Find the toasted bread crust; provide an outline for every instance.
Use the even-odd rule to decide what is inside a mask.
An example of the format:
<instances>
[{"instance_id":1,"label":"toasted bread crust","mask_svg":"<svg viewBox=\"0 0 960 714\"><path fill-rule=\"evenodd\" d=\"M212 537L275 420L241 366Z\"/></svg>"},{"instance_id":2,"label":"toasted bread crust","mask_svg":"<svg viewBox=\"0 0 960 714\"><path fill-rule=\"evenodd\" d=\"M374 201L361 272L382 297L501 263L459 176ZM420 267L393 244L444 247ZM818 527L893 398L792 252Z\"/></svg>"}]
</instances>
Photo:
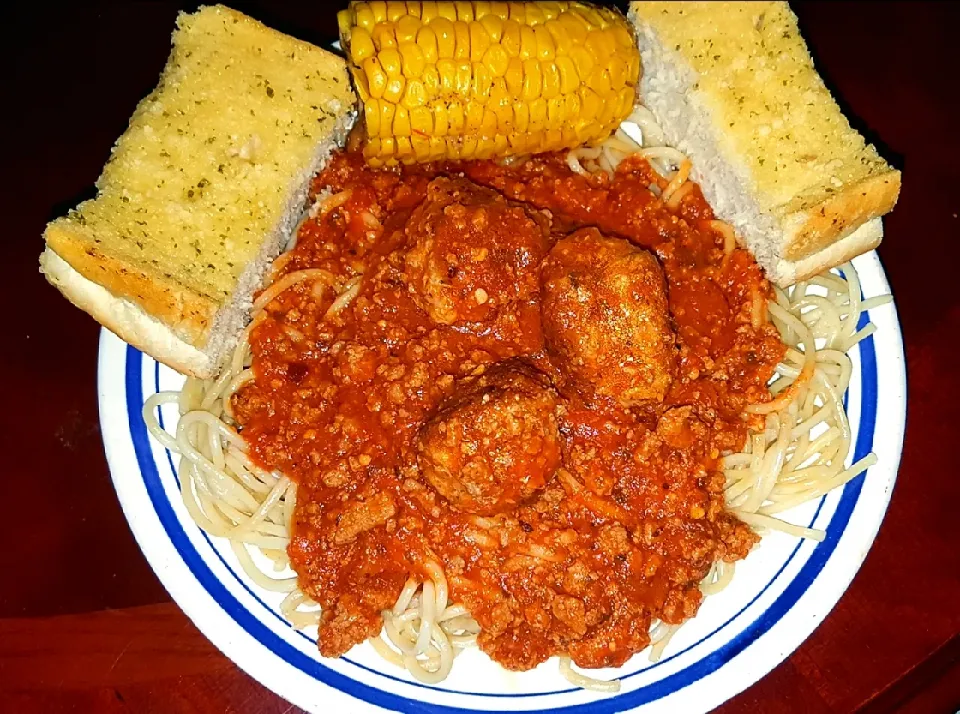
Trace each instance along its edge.
<instances>
[{"instance_id":1,"label":"toasted bread crust","mask_svg":"<svg viewBox=\"0 0 960 714\"><path fill-rule=\"evenodd\" d=\"M785 216L783 222L786 241L782 249L782 256L789 261L800 261L828 248L871 219L884 215L894 209L901 185L901 172L892 169L887 172L869 177L833 195L819 204ZM842 256L840 262L845 262L859 253Z\"/></svg>"},{"instance_id":2,"label":"toasted bread crust","mask_svg":"<svg viewBox=\"0 0 960 714\"><path fill-rule=\"evenodd\" d=\"M804 258L794 261L782 259L768 273L769 279L779 286L788 286L800 281L809 279L832 268L843 264L862 254L874 249L881 243L883 236L882 219L878 217L866 222L847 235L840 238Z\"/></svg>"},{"instance_id":3,"label":"toasted bread crust","mask_svg":"<svg viewBox=\"0 0 960 714\"><path fill-rule=\"evenodd\" d=\"M126 299L114 296L107 289L83 276L57 254L52 248L48 247L40 256L41 271L49 282L55 287L75 306L91 315L98 322L126 342L181 373L199 378L210 378L216 375L216 366L205 353L177 338L168 328L153 317L144 312L140 306Z\"/></svg>"},{"instance_id":4,"label":"toasted bread crust","mask_svg":"<svg viewBox=\"0 0 960 714\"><path fill-rule=\"evenodd\" d=\"M195 348L202 349L206 344L215 315L220 306L219 302L193 292L171 279L151 274L115 255L107 254L100 250L94 241L78 232L73 224L63 218L50 224L44 234L47 245L84 278L100 285L116 297L128 300L167 326L176 337ZM120 335L129 342L136 342L131 336Z\"/></svg>"}]
</instances>

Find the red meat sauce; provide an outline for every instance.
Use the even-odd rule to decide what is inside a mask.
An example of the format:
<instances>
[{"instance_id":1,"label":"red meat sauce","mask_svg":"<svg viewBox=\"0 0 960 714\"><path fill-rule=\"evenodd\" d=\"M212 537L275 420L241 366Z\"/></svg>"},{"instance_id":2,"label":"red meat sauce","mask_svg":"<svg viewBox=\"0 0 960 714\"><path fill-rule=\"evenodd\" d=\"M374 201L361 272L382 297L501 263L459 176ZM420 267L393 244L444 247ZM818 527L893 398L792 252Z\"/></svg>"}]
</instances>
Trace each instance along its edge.
<instances>
[{"instance_id":1,"label":"red meat sauce","mask_svg":"<svg viewBox=\"0 0 960 714\"><path fill-rule=\"evenodd\" d=\"M451 601L464 603L482 628L479 647L508 669L525 670L554 655L568 654L581 667L617 666L648 645L652 618L676 624L695 615L702 597L698 585L714 561L743 559L757 537L724 509L720 455L743 447L747 426L743 406L770 399L766 385L785 349L772 324L753 325L753 302L772 293L751 256L738 249L724 259L723 239L708 223L713 216L697 188L672 212L648 188L666 185L645 162L629 158L613 178L574 175L559 156L536 157L512 169L488 162L373 171L354 154L339 154L314 181L314 195L338 194L300 227L296 248L279 262L275 279L298 269L321 268L336 278L297 283L270 302L251 336L254 379L234 396L234 413L254 461L292 477L299 485L290 553L302 589L323 606L318 645L322 654L335 657L381 630L381 610L391 607L409 576L426 579L425 562L439 562L449 582ZM362 274L359 292L344 310L329 312L337 291Z\"/></svg>"}]
</instances>

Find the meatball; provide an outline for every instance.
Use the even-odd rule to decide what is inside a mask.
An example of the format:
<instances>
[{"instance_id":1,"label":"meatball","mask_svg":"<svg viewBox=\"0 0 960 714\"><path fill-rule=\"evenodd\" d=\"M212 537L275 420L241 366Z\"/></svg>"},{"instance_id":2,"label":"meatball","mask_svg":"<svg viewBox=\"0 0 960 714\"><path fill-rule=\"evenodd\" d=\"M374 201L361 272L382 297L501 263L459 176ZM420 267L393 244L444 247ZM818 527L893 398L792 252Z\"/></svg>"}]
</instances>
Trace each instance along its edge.
<instances>
[{"instance_id":1,"label":"meatball","mask_svg":"<svg viewBox=\"0 0 960 714\"><path fill-rule=\"evenodd\" d=\"M559 438L556 415L556 395L543 376L524 363L510 360L491 367L482 376L465 380L433 419L422 427L417 446L419 468L430 484L458 510L483 515L491 515L512 509L543 487L553 476L560 463Z\"/></svg>"},{"instance_id":2,"label":"meatball","mask_svg":"<svg viewBox=\"0 0 960 714\"><path fill-rule=\"evenodd\" d=\"M440 177L430 183L425 200L412 215L406 226L406 233L411 245L404 262L407 278L418 303L436 323L449 325L492 321L501 310L535 298L538 293L538 268L549 247L549 220L539 212L508 202L495 191L478 186L466 179L453 179Z\"/></svg>"},{"instance_id":3,"label":"meatball","mask_svg":"<svg viewBox=\"0 0 960 714\"><path fill-rule=\"evenodd\" d=\"M580 394L589 400L599 396L629 407L651 400L662 400L670 386L676 367L675 337L670 322L663 275L655 256L623 240L605 237L593 227L578 231L559 241L544 261L541 272L543 333L550 358Z\"/></svg>"}]
</instances>

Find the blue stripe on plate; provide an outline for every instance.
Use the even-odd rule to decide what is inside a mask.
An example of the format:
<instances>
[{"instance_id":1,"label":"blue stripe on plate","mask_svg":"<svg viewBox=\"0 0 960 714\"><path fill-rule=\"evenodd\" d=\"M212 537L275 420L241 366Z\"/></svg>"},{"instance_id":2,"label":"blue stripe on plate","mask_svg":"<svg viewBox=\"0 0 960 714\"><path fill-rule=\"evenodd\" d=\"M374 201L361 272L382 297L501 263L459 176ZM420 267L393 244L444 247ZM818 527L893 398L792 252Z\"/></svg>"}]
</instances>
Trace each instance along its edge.
<instances>
[{"instance_id":1,"label":"blue stripe on plate","mask_svg":"<svg viewBox=\"0 0 960 714\"><path fill-rule=\"evenodd\" d=\"M335 671L301 652L277 635L245 608L216 577L188 538L163 489L141 413L143 400L142 379L142 355L131 346L127 352L125 375L129 429L145 486L160 521L172 543L195 578L226 613L253 638L291 666L324 683L356 698L393 711L414 713L439 712L446 714L493 714L499 710L468 709L420 702L361 683ZM603 714L626 711L669 695L716 671L768 631L792 608L817 577L836 548L857 503L864 482L862 475L845 485L835 512L828 526L826 538L814 550L809 559L773 604L741 632L720 648L693 664L659 681L633 691L583 704L540 710L557 714ZM871 452L876 422L877 394L877 376L875 346L872 336L860 342L861 380L861 417L854 459L859 460ZM867 324L869 317L863 313L858 329Z\"/></svg>"}]
</instances>

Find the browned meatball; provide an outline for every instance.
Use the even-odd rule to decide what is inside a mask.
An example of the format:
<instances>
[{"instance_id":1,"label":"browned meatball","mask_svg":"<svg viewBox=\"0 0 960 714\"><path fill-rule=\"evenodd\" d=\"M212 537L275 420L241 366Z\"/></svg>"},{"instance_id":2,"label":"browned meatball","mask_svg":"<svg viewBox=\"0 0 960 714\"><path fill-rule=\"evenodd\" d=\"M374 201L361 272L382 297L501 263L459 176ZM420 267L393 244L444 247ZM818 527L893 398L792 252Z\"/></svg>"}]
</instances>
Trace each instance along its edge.
<instances>
[{"instance_id":1,"label":"browned meatball","mask_svg":"<svg viewBox=\"0 0 960 714\"><path fill-rule=\"evenodd\" d=\"M431 181L426 198L407 222L406 232L412 244L406 258L406 272L417 301L436 323L448 325L491 321L503 309L535 298L538 292L538 267L549 247L549 223L543 214L508 202L496 192L476 185L466 179L441 178Z\"/></svg>"},{"instance_id":2,"label":"browned meatball","mask_svg":"<svg viewBox=\"0 0 960 714\"><path fill-rule=\"evenodd\" d=\"M418 444L418 461L421 471L434 488L459 510L485 516L510 510L542 488L552 477L560 463L559 438L555 413L556 395L541 375L523 363L508 361L491 367L484 375L466 381L421 432Z\"/></svg>"},{"instance_id":3,"label":"browned meatball","mask_svg":"<svg viewBox=\"0 0 960 714\"><path fill-rule=\"evenodd\" d=\"M585 228L557 242L542 265L542 319L544 336L551 358L583 396L599 395L614 400L624 406L633 406L648 400L662 400L672 381L676 366L675 339L670 323L663 275L654 255L623 240L605 237L594 228Z\"/></svg>"}]
</instances>

